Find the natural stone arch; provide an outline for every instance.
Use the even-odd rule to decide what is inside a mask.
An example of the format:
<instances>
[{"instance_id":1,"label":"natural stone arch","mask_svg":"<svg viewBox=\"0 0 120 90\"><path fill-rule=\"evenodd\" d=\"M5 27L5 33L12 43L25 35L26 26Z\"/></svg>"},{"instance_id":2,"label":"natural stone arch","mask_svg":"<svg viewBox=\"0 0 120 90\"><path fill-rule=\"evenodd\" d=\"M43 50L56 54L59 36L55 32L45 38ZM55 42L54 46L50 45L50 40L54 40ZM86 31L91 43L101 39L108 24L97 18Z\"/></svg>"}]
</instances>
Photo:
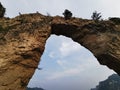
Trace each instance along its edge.
<instances>
[{"instance_id":1,"label":"natural stone arch","mask_svg":"<svg viewBox=\"0 0 120 90\"><path fill-rule=\"evenodd\" d=\"M82 45L86 48L90 50L100 63L100 64L105 65L106 65L111 69L112 69L118 73L118 75L120 70L119 63L119 44L116 42L119 42L119 38L118 36L119 32L119 28L115 27L118 26L114 24L109 21L108 22L104 21L102 21L98 23L93 22L92 20L88 20L76 19L76 21L75 22L71 20L65 21L58 17L55 18L58 20L53 20L52 29L52 34L61 35L63 35L71 38L76 42L80 43ZM56 22L59 21L61 22ZM117 53L116 51L117 49Z\"/></svg>"},{"instance_id":2,"label":"natural stone arch","mask_svg":"<svg viewBox=\"0 0 120 90\"><path fill-rule=\"evenodd\" d=\"M11 19L7 18L4 18L4 17L0 19L0 79L0 89L3 90L14 90L15 88L18 90L25 90L26 87L29 81L38 65L39 61L40 58L43 53L45 44L47 39L48 39L51 34L62 35L72 38L74 41L79 43L83 46L91 51L101 64L106 65L110 68L117 72L119 75L120 73L120 43L120 34L119 27L120 25L114 25L116 24L110 21L101 21L97 23L91 20L82 19L78 18L72 18L68 20L66 20L63 18L58 16L56 17L51 17L42 15L38 13L35 14L27 14L21 15Z\"/></svg>"}]
</instances>

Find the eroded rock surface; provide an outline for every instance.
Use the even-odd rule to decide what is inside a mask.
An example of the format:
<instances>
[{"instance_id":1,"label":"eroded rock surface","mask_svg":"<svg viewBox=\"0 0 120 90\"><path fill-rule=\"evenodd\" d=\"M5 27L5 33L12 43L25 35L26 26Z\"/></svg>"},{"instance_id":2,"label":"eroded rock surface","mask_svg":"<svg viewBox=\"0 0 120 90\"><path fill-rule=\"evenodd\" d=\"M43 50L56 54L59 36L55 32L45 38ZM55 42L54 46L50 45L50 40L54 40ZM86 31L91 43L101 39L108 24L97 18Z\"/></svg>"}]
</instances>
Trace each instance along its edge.
<instances>
[{"instance_id":1,"label":"eroded rock surface","mask_svg":"<svg viewBox=\"0 0 120 90\"><path fill-rule=\"evenodd\" d=\"M25 90L28 83L38 65L39 61L40 58L43 53L45 47L46 39L50 36L51 30L50 23L48 22L52 19L47 17L46 17L38 13L34 14L24 15L22 15L13 19L4 18L0 19L0 90Z\"/></svg>"},{"instance_id":2,"label":"eroded rock surface","mask_svg":"<svg viewBox=\"0 0 120 90\"><path fill-rule=\"evenodd\" d=\"M75 19L65 20L59 17L55 17L53 20L52 25L52 34L60 35L64 35L64 36L72 38L75 42L77 42L91 51L100 63L100 64L105 65L106 65L111 69L112 69L118 73L120 76L120 25L118 24L116 25L115 23L108 20L109 21L100 21L96 23L95 22L91 20Z\"/></svg>"},{"instance_id":3,"label":"eroded rock surface","mask_svg":"<svg viewBox=\"0 0 120 90\"><path fill-rule=\"evenodd\" d=\"M47 39L48 39L51 34L62 35L72 38L75 42L77 42L91 51L101 64L106 65L110 68L117 72L119 75L120 73L120 25L116 25L116 24L110 21L102 21L95 23L94 21L90 20L83 19L77 18L72 18L68 20L66 20L62 17L56 16L57 17L52 17L44 16L38 13L34 13L36 14L29 14L21 15L12 19L6 18L1 18L0 21L0 90L25 90L28 83L38 65L41 55L42 55L45 48L45 44Z\"/></svg>"}]
</instances>

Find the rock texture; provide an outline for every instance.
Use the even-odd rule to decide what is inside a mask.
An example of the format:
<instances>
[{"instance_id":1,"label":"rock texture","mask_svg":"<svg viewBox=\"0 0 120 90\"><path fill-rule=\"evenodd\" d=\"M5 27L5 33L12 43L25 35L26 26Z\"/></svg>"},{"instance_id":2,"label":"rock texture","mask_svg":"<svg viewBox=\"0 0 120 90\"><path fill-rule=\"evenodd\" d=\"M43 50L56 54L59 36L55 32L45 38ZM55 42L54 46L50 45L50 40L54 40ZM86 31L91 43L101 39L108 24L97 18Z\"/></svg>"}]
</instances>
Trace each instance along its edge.
<instances>
[{"instance_id":1,"label":"rock texture","mask_svg":"<svg viewBox=\"0 0 120 90\"><path fill-rule=\"evenodd\" d=\"M116 26L115 22L109 21L101 21L97 22L97 23L91 20L75 19L66 20L66 22L63 18L57 17L56 16L53 20L52 25L52 34L60 35L64 35L64 36L72 38L75 42L77 42L83 46L91 51L100 63L100 64L105 65L106 65L111 69L112 69L118 73L120 76L120 24L117 24Z\"/></svg>"},{"instance_id":2,"label":"rock texture","mask_svg":"<svg viewBox=\"0 0 120 90\"><path fill-rule=\"evenodd\" d=\"M0 21L0 90L25 90L28 83L38 65L41 55L42 55L45 48L45 44L47 39L48 39L51 34L62 35L72 38L74 41L79 43L91 51L101 64L106 65L110 68L117 72L119 75L120 73L120 25L117 24L117 26L114 22L108 21L102 21L95 23L94 21L90 20L83 19L77 18L72 18L68 20L66 20L63 18L58 16L54 17L44 16L38 13L34 13L36 14L29 14L21 15L12 19L6 18L1 18Z\"/></svg>"},{"instance_id":3,"label":"rock texture","mask_svg":"<svg viewBox=\"0 0 120 90\"><path fill-rule=\"evenodd\" d=\"M23 15L22 15L13 19L5 18L0 19L0 90L26 90L26 87L29 81L38 65L39 61L40 58L43 53L45 46L46 39L50 36L51 30L50 23L48 22L52 19L47 17L46 17L38 13L35 14Z\"/></svg>"}]
</instances>

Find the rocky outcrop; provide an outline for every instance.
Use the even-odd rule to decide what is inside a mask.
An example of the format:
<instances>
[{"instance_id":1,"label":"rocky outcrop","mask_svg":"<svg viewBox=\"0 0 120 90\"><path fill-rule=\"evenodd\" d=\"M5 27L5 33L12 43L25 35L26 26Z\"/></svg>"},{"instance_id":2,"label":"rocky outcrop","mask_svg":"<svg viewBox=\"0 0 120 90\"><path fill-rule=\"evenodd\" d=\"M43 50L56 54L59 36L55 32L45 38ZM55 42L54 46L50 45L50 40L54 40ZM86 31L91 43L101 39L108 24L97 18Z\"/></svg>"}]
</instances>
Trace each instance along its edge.
<instances>
[{"instance_id":1,"label":"rocky outcrop","mask_svg":"<svg viewBox=\"0 0 120 90\"><path fill-rule=\"evenodd\" d=\"M58 16L54 17L44 16L38 13L34 13L36 14L29 14L21 15L12 19L6 18L1 18L0 21L0 90L25 90L28 83L38 65L41 55L42 55L45 48L45 44L47 39L48 39L51 34L62 35L63 35L72 39L91 51L100 63L101 64L106 65L110 68L117 72L119 75L120 73L120 25L116 25L116 24L110 21L102 21L95 23L94 21L90 20L83 19L77 18L73 18L66 20L63 18Z\"/></svg>"},{"instance_id":2,"label":"rocky outcrop","mask_svg":"<svg viewBox=\"0 0 120 90\"><path fill-rule=\"evenodd\" d=\"M39 61L40 58L43 53L45 47L46 39L50 36L51 30L50 23L51 18L46 17L38 13L36 14L22 15L13 19L5 18L0 19L0 90L26 90L26 87L29 81L38 65Z\"/></svg>"}]
</instances>

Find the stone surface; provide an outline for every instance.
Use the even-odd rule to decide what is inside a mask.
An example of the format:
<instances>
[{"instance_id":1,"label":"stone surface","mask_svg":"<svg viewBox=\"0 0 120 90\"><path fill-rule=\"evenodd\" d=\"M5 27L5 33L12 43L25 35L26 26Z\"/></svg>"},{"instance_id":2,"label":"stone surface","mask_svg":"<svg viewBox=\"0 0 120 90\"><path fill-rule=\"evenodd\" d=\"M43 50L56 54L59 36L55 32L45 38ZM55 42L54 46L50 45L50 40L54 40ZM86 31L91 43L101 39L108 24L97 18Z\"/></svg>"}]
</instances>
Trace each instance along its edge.
<instances>
[{"instance_id":1,"label":"stone surface","mask_svg":"<svg viewBox=\"0 0 120 90\"><path fill-rule=\"evenodd\" d=\"M28 83L38 65L41 55L42 55L45 48L45 44L47 39L48 39L51 34L62 35L63 35L72 39L91 51L101 64L106 65L110 68L117 72L119 75L120 73L120 25L114 25L116 24L110 21L102 21L95 23L94 21L90 20L83 19L77 18L72 18L68 20L66 20L63 18L58 16L54 17L44 16L38 13L34 13L36 14L29 14L21 15L11 19L7 18L1 18L0 21L0 90L25 90Z\"/></svg>"},{"instance_id":2,"label":"stone surface","mask_svg":"<svg viewBox=\"0 0 120 90\"><path fill-rule=\"evenodd\" d=\"M65 20L59 17L54 17L52 24L52 34L60 35L64 35L64 36L72 38L75 42L77 42L92 52L93 54L102 65L106 65L111 69L112 69L120 75L120 25L115 25L115 23L110 21L101 21L97 22L97 23L91 20L77 19L78 18L74 19L75 18L68 20L65 21Z\"/></svg>"},{"instance_id":3,"label":"stone surface","mask_svg":"<svg viewBox=\"0 0 120 90\"><path fill-rule=\"evenodd\" d=\"M48 22L52 19L47 17L46 17L38 13L34 14L24 15L22 15L13 19L4 18L0 19L0 90L25 90L28 83L38 65L39 61L40 58L43 53L45 47L46 39L50 36L51 30L50 23Z\"/></svg>"}]
</instances>

